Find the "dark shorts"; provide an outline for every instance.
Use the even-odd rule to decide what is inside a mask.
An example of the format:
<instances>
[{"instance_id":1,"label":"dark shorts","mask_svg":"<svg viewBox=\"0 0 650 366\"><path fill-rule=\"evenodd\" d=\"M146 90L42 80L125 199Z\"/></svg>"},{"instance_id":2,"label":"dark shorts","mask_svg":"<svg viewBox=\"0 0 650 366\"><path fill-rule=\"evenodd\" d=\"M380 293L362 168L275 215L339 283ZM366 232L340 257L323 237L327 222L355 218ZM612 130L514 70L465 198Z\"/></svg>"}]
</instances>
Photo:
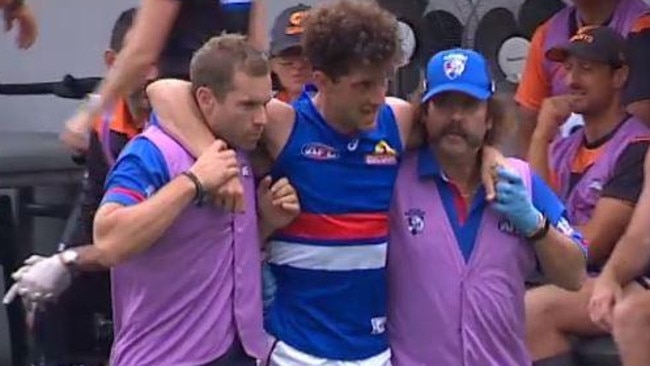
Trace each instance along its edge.
<instances>
[{"instance_id":1,"label":"dark shorts","mask_svg":"<svg viewBox=\"0 0 650 366\"><path fill-rule=\"evenodd\" d=\"M252 358L246 354L240 341L236 339L224 355L213 361L202 366L256 366L256 360Z\"/></svg>"},{"instance_id":2,"label":"dark shorts","mask_svg":"<svg viewBox=\"0 0 650 366\"><path fill-rule=\"evenodd\" d=\"M650 290L650 278L646 277L638 277L634 280L645 289L648 290Z\"/></svg>"}]
</instances>

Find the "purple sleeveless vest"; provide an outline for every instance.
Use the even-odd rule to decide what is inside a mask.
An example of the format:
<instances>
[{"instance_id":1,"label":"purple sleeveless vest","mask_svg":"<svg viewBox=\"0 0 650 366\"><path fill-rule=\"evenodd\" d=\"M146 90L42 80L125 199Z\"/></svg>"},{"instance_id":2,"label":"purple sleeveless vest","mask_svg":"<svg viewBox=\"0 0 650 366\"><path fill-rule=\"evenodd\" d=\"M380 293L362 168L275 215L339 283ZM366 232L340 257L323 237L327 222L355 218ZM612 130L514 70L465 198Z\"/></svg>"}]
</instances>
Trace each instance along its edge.
<instances>
[{"instance_id":1,"label":"purple sleeveless vest","mask_svg":"<svg viewBox=\"0 0 650 366\"><path fill-rule=\"evenodd\" d=\"M616 163L620 155L630 143L639 138L650 139L650 129L635 117L629 117L610 140L606 143L605 150L600 157L573 188L569 194L570 177L572 161L581 145L584 137L584 130L580 130L565 138L556 139L551 145L549 153L551 170L556 172L560 191L560 196L567 208L569 221L574 225L583 225L588 221L600 196L601 189L611 177Z\"/></svg>"},{"instance_id":2,"label":"purple sleeveless vest","mask_svg":"<svg viewBox=\"0 0 650 366\"><path fill-rule=\"evenodd\" d=\"M642 0L620 0L613 16L608 26L616 30L622 35L626 37L640 16L650 11L650 7ZM569 26L570 15L574 14L575 7L569 6L561 10L550 19L544 43L544 54L551 48L559 45L568 41L571 36ZM559 63L555 63L544 58L543 63L543 67L547 76L551 81L551 95L560 95L568 93L568 88L564 80L564 74L563 69Z\"/></svg>"},{"instance_id":3,"label":"purple sleeveless vest","mask_svg":"<svg viewBox=\"0 0 650 366\"><path fill-rule=\"evenodd\" d=\"M239 337L247 354L258 359L264 357L267 348L262 322L260 259L253 175L245 174L241 177L246 193L246 213L232 216L212 207L188 206L162 237L146 251L112 269L112 283L115 335L110 364L114 366L193 366L208 363L223 355L235 339ZM171 180L191 166L194 160L183 148L157 127L149 126L142 135L157 146L165 158ZM239 156L242 165L249 164L244 155Z\"/></svg>"},{"instance_id":4,"label":"purple sleeveless vest","mask_svg":"<svg viewBox=\"0 0 650 366\"><path fill-rule=\"evenodd\" d=\"M389 291L388 330L394 366L514 366L529 365L530 361L525 344L524 281L535 268L535 255L531 245L514 234L510 223L490 208L486 208L477 236L477 242L469 261L465 262L446 214L434 180L421 180L417 175L417 152L406 156L399 172L390 217L391 236L388 258ZM509 163L524 179L526 187L531 191L531 175L528 165L520 160L510 159ZM420 217L413 221L414 213Z\"/></svg>"}]
</instances>

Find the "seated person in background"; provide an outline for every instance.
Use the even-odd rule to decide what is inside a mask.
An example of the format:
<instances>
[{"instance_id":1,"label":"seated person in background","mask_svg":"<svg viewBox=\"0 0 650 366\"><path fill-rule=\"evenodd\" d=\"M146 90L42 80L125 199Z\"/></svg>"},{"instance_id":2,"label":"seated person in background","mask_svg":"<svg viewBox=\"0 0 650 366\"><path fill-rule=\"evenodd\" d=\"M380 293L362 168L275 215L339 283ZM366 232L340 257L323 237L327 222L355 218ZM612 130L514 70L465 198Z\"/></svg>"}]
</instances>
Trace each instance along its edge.
<instances>
[{"instance_id":1,"label":"seated person in background","mask_svg":"<svg viewBox=\"0 0 650 366\"><path fill-rule=\"evenodd\" d=\"M290 7L283 11L275 20L270 36L270 50L272 70L278 89L274 97L287 103L291 103L301 95L304 85L311 80L312 68L307 58L303 55L303 51L301 43L301 38L303 31L303 27L302 23L310 8L302 4Z\"/></svg>"},{"instance_id":2,"label":"seated person in background","mask_svg":"<svg viewBox=\"0 0 650 366\"><path fill-rule=\"evenodd\" d=\"M647 65L650 61L650 6L642 0L612 0L608 1L572 0L571 5L560 11L536 29L532 39L530 52L527 57L524 71L515 98L520 108L519 141L521 154L526 154L529 150L532 135L535 128L542 103L545 98L565 94L568 86L564 83L565 72L561 65L551 62L545 58L545 53L550 49L566 41L576 33L580 28L590 26L606 26L615 30L624 37L629 51L628 58L631 76L628 81L622 102L632 114L650 124L650 85ZM559 132L566 137L576 126L584 123L565 123ZM582 122L579 115L572 115L571 122Z\"/></svg>"},{"instance_id":3,"label":"seated person in background","mask_svg":"<svg viewBox=\"0 0 650 366\"><path fill-rule=\"evenodd\" d=\"M606 330L611 331L619 351L622 363L626 366L645 366L650 365L650 290L650 224L650 173L650 154L646 154L644 171L644 187L630 223L625 233L619 241L608 262L595 282L592 296L589 305L591 319ZM639 284L646 290L638 291Z\"/></svg>"},{"instance_id":4,"label":"seated person in background","mask_svg":"<svg viewBox=\"0 0 650 366\"><path fill-rule=\"evenodd\" d=\"M529 152L530 165L554 187L567 206L569 221L582 232L589 246L588 264L595 273L607 260L615 244L620 238L629 223L643 184L642 163L647 150L650 131L639 119L627 113L622 102L622 94L627 81L629 71L623 38L609 27L592 27L582 30L565 44L549 50L546 55L550 61L561 63L565 71L565 81L570 93L545 99L541 109ZM587 306L593 287L593 279L588 281L579 293L570 293L553 286L544 286L528 291L526 299L528 347L537 365L571 365L569 335L602 335L603 330L590 321ZM573 112L583 114L585 127L566 138L560 138L557 133L558 126Z\"/></svg>"}]
</instances>

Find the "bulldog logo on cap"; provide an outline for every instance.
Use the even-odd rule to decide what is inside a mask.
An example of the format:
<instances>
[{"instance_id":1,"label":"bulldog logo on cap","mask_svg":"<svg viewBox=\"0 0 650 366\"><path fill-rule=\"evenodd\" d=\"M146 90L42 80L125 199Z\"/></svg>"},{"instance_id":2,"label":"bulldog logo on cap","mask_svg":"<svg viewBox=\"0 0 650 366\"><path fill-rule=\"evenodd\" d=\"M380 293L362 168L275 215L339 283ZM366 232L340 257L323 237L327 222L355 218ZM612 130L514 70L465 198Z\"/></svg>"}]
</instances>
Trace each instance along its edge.
<instances>
[{"instance_id":1,"label":"bulldog logo on cap","mask_svg":"<svg viewBox=\"0 0 650 366\"><path fill-rule=\"evenodd\" d=\"M455 53L445 55L444 60L443 66L445 74L449 79L453 80L462 75L465 70L465 66L467 61L467 56L463 54Z\"/></svg>"}]
</instances>

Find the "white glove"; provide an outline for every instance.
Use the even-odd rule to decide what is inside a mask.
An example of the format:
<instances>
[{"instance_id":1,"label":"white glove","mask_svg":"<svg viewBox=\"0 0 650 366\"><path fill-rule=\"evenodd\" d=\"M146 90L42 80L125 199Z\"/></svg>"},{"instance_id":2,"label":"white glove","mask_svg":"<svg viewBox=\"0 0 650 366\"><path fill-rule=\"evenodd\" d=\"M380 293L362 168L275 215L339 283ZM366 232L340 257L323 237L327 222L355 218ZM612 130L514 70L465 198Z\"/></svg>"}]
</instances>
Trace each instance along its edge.
<instances>
[{"instance_id":1,"label":"white glove","mask_svg":"<svg viewBox=\"0 0 650 366\"><path fill-rule=\"evenodd\" d=\"M64 291L68 288L71 282L71 274L69 270L63 262L58 254L46 258L30 257L21 268L12 275L17 282L8 292L3 301L6 304L11 302L16 295L22 296L24 301L32 303L39 303L56 299Z\"/></svg>"},{"instance_id":2,"label":"white glove","mask_svg":"<svg viewBox=\"0 0 650 366\"><path fill-rule=\"evenodd\" d=\"M8 290L3 299L3 304L7 305L11 303L19 294L21 286L20 285L20 280L24 274L28 271L31 266L47 258L42 256L36 255L32 255L24 261L23 266L21 267L10 276L15 280L15 284Z\"/></svg>"}]
</instances>

